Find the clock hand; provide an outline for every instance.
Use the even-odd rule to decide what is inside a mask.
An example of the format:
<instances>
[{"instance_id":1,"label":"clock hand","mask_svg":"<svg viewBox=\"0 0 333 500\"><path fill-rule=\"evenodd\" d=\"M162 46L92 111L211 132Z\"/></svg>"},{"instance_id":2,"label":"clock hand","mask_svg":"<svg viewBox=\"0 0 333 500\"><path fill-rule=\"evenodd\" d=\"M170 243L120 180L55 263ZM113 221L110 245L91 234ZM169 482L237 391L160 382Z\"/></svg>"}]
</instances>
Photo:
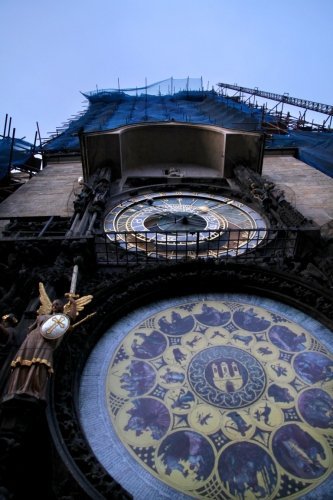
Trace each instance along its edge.
<instances>
[{"instance_id":1,"label":"clock hand","mask_svg":"<svg viewBox=\"0 0 333 500\"><path fill-rule=\"evenodd\" d=\"M170 222L170 223L165 225L165 228L162 229L162 231L168 230L168 228L174 226L175 223L174 222Z\"/></svg>"}]
</instances>

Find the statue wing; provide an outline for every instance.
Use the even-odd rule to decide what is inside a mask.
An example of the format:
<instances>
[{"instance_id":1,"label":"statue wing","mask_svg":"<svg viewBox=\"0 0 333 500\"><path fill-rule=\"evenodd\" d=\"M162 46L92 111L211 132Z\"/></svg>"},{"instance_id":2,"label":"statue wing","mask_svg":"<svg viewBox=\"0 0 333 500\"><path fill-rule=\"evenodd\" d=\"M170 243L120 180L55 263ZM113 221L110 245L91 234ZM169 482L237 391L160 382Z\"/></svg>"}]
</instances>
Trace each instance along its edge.
<instances>
[{"instance_id":1,"label":"statue wing","mask_svg":"<svg viewBox=\"0 0 333 500\"><path fill-rule=\"evenodd\" d=\"M77 315L83 310L86 305L90 303L93 298L93 295L86 295L88 296L79 297L79 298L75 300L76 304L77 311ZM65 304L64 309L64 313L67 314L69 313L71 306L70 302L69 302Z\"/></svg>"},{"instance_id":2,"label":"statue wing","mask_svg":"<svg viewBox=\"0 0 333 500\"><path fill-rule=\"evenodd\" d=\"M39 286L39 294L40 306L37 311L38 315L47 315L51 313L52 311L52 303L46 292L44 285L40 281Z\"/></svg>"}]
</instances>

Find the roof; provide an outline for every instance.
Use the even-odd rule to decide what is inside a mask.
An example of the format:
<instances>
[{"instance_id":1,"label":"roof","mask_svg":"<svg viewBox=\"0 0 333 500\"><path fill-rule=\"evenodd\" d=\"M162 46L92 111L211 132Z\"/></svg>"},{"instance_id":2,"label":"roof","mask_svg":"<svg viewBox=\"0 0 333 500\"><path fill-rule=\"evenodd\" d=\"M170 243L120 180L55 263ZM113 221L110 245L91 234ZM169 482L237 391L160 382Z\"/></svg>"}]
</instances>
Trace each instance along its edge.
<instances>
[{"instance_id":1,"label":"roof","mask_svg":"<svg viewBox=\"0 0 333 500\"><path fill-rule=\"evenodd\" d=\"M250 132L266 132L267 138L265 147L267 150L274 149L297 148L299 159L333 177L333 134L328 131L318 130L309 131L290 128L275 115L267 113L263 122L263 107L255 107L242 101L239 97L218 94L215 90L204 90L200 79L190 79L176 80L171 78L152 85L139 88L97 90L83 93L87 101L87 108L60 128L44 145L44 153L74 153L80 151L79 133L86 133L113 130L126 125L151 122L165 122L172 121L205 125L213 125Z\"/></svg>"}]
</instances>

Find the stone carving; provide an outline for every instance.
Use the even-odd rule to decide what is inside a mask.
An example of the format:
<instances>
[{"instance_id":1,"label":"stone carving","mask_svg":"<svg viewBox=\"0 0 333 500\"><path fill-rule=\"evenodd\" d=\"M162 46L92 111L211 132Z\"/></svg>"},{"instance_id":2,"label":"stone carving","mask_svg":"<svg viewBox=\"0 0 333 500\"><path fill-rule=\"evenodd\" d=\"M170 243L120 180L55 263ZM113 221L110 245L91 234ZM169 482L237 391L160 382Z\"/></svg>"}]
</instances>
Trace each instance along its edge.
<instances>
[{"instance_id":1,"label":"stone carving","mask_svg":"<svg viewBox=\"0 0 333 500\"><path fill-rule=\"evenodd\" d=\"M283 227L299 227L311 223L301 214L286 200L283 192L272 182L261 176L257 173L244 166L238 166L233 170L236 178L245 192L253 201L257 202L266 213L279 225Z\"/></svg>"}]
</instances>

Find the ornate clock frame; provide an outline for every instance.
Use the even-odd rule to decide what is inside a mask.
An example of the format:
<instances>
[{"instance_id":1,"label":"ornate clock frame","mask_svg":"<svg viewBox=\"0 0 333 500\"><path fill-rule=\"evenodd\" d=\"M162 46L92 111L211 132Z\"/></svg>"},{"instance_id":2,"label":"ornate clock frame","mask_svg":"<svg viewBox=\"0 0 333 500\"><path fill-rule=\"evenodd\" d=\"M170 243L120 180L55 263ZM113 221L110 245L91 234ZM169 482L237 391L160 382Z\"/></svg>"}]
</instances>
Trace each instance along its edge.
<instances>
[{"instance_id":1,"label":"ornate clock frame","mask_svg":"<svg viewBox=\"0 0 333 500\"><path fill-rule=\"evenodd\" d=\"M104 469L94 455L84 435L78 415L78 392L81 373L90 351L108 327L135 308L174 295L170 288L176 284L177 296L198 291L202 293L227 292L242 292L270 298L292 306L308 314L329 328L333 329L333 307L329 296L324 290L310 286L302 280L285 274L237 264L223 264L217 265L210 262L188 263L157 265L149 270L145 269L133 271L117 284L106 278L99 288L98 311L94 328L82 335L73 335L65 346L59 349L57 361L64 369L56 371L51 393L52 397L48 411L49 423L59 455L68 465L76 481L84 491L96 498L104 498L114 494L116 498L128 498L128 494ZM66 361L70 352L71 364ZM88 461L90 465L88 470L85 465ZM89 283L93 289L93 282Z\"/></svg>"},{"instance_id":2,"label":"ornate clock frame","mask_svg":"<svg viewBox=\"0 0 333 500\"><path fill-rule=\"evenodd\" d=\"M150 257L173 259L178 259L182 257L213 257L234 256L250 251L263 242L266 236L268 224L267 219L251 206L233 198L209 192L180 189L165 189L159 192L143 192L129 198L120 200L109 209L104 219L104 230L109 239L129 251L144 252Z\"/></svg>"}]
</instances>

